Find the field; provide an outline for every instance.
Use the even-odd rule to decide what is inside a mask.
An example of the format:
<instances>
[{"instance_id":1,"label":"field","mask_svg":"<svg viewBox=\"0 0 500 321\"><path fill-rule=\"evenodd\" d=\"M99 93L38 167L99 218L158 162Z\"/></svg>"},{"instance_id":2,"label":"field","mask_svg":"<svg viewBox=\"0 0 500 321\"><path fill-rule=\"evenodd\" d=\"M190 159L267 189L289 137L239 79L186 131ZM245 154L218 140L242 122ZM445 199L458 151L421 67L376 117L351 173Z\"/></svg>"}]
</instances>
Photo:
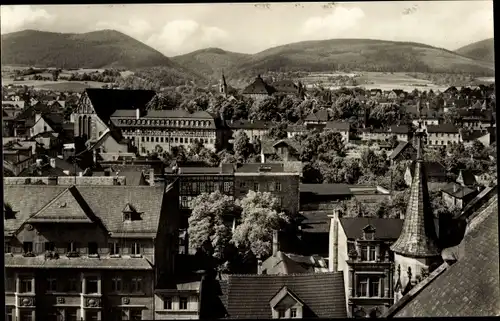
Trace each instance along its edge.
<instances>
[{"instance_id":1,"label":"field","mask_svg":"<svg viewBox=\"0 0 500 321\"><path fill-rule=\"evenodd\" d=\"M36 89L46 90L63 91L74 91L72 92L82 91L86 88L102 88L104 83L88 81L85 82L81 81L74 81L70 82L66 81L45 81L35 80L17 81L13 81L13 79L2 79L2 84L5 85L11 85L11 84L23 86L25 85L30 87L32 86Z\"/></svg>"},{"instance_id":2,"label":"field","mask_svg":"<svg viewBox=\"0 0 500 321\"><path fill-rule=\"evenodd\" d=\"M358 83L357 87L363 87L367 89L378 88L383 90L400 89L407 91L411 91L416 88L420 90L428 90L430 89L444 91L448 86L438 86L427 80L413 78L404 72L396 72L392 73L386 72L370 72L358 71L360 72L344 73L312 73L305 77L300 79L306 86L310 87L320 83L322 86L334 89L342 87L332 82L327 78L332 77L338 77L340 76L354 78ZM352 86L344 86L347 87L354 87Z\"/></svg>"}]
</instances>

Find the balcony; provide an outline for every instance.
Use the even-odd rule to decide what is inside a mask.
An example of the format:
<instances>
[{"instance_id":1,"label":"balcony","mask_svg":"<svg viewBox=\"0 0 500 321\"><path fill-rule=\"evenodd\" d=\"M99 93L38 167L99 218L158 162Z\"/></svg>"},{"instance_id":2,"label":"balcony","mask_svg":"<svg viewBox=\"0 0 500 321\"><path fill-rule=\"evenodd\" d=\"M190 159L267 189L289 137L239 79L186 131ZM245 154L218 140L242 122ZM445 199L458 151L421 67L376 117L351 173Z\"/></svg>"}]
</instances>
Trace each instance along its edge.
<instances>
[{"instance_id":1,"label":"balcony","mask_svg":"<svg viewBox=\"0 0 500 321\"><path fill-rule=\"evenodd\" d=\"M18 306L21 307L27 307L27 308L31 307L35 307L35 294L21 293L23 294L18 294L17 297Z\"/></svg>"}]
</instances>

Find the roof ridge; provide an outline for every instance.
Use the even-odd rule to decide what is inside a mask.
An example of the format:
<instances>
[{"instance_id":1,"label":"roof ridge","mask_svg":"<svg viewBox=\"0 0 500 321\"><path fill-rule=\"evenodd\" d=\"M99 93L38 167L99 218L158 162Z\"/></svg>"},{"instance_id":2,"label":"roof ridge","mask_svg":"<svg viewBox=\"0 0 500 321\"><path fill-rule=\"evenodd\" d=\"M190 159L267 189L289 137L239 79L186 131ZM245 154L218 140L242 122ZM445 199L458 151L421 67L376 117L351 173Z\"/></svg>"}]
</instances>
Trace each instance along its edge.
<instances>
[{"instance_id":1,"label":"roof ridge","mask_svg":"<svg viewBox=\"0 0 500 321\"><path fill-rule=\"evenodd\" d=\"M278 277L282 278L283 277L298 277L315 276L336 275L344 273L341 271L329 271L327 272L317 272L297 273L293 273L284 275L266 274L232 274L228 275L228 280L229 280L233 277L259 278Z\"/></svg>"}]
</instances>

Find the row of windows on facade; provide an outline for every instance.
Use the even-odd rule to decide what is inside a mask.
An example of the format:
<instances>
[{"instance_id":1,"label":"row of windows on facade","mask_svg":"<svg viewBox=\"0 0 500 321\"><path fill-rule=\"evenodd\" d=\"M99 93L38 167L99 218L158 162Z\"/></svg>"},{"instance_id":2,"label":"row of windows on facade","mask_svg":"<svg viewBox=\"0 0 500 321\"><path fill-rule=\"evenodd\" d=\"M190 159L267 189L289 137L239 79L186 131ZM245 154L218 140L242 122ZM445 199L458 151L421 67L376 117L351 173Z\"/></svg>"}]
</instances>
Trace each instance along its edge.
<instances>
[{"instance_id":1,"label":"row of windows on facade","mask_svg":"<svg viewBox=\"0 0 500 321\"><path fill-rule=\"evenodd\" d=\"M141 255L141 243L132 243L128 248L130 255ZM121 250L120 243L109 243L109 255L117 255L121 254ZM81 249L80 245L76 242L68 242L65 248L67 253L77 252ZM87 247L89 255L98 254L99 248L97 242L89 242ZM33 245L33 242L23 242L23 253L35 253ZM44 251L56 251L56 246L54 242L44 242ZM4 247L5 253L12 253L13 249L12 245L8 242L6 242Z\"/></svg>"},{"instance_id":2,"label":"row of windows on facade","mask_svg":"<svg viewBox=\"0 0 500 321\"><path fill-rule=\"evenodd\" d=\"M192 193L196 194L200 192L202 193L205 192L210 193L214 191L218 190L224 193L229 193L232 191L233 183L232 181L221 182L213 181L208 181L204 182L187 182L181 183L180 188L180 194L187 194Z\"/></svg>"},{"instance_id":3,"label":"row of windows on facade","mask_svg":"<svg viewBox=\"0 0 500 321\"><path fill-rule=\"evenodd\" d=\"M360 254L359 259L362 261L369 261L374 262L378 260L382 260L383 258L384 253L379 253L377 256L377 247L379 246L373 245L364 245L360 246ZM365 240L373 240L373 233L367 233ZM389 260L392 260L393 253L389 252L388 251L389 256Z\"/></svg>"},{"instance_id":4,"label":"row of windows on facade","mask_svg":"<svg viewBox=\"0 0 500 321\"><path fill-rule=\"evenodd\" d=\"M47 321L78 321L78 308L68 307L62 308L52 309L44 319ZM19 315L15 316L15 306L6 306L6 321L31 321L35 320L32 310L19 309ZM142 320L142 309L138 308L122 308L119 312L117 320ZM100 311L85 310L85 320L91 321L100 319L99 315Z\"/></svg>"},{"instance_id":5,"label":"row of windows on facade","mask_svg":"<svg viewBox=\"0 0 500 321\"><path fill-rule=\"evenodd\" d=\"M188 301L189 303L188 297L182 296L178 297L164 297L163 300L163 309L166 310L188 310ZM195 296L191 297L195 300L199 299ZM174 301L174 298L178 300ZM173 304L176 303L178 304Z\"/></svg>"},{"instance_id":6,"label":"row of windows on facade","mask_svg":"<svg viewBox=\"0 0 500 321\"><path fill-rule=\"evenodd\" d=\"M85 294L100 294L99 281L98 277L91 277L87 276L84 281L85 282L85 288L78 278L70 278L66 280L63 280L53 277L44 278L42 282L45 282L46 292L50 293L54 292L59 293L79 293L84 287L85 289ZM143 277L137 277L124 278L120 277L113 277L111 280L111 286L110 288L112 293L143 293ZM6 277L6 292L31 293L35 293L34 281L35 281L33 277L21 277L19 279L19 289L16 289L16 283L14 278Z\"/></svg>"},{"instance_id":7,"label":"row of windows on facade","mask_svg":"<svg viewBox=\"0 0 500 321\"><path fill-rule=\"evenodd\" d=\"M240 183L240 189L244 189L252 187L255 192L261 191L278 192L282 191L282 186L280 182L273 182L263 183L255 182L249 186L247 186L247 182L243 181L241 182Z\"/></svg>"},{"instance_id":8,"label":"row of windows on facade","mask_svg":"<svg viewBox=\"0 0 500 321\"><path fill-rule=\"evenodd\" d=\"M146 125L169 126L188 126L205 127L209 127L211 122L210 121L192 120L177 120L159 119L155 120L147 119L119 119L119 124L126 125Z\"/></svg>"},{"instance_id":9,"label":"row of windows on facade","mask_svg":"<svg viewBox=\"0 0 500 321\"><path fill-rule=\"evenodd\" d=\"M450 141L446 141L440 140L442 141L436 140L429 140L429 144L432 145L448 145L453 143Z\"/></svg>"},{"instance_id":10,"label":"row of windows on facade","mask_svg":"<svg viewBox=\"0 0 500 321\"><path fill-rule=\"evenodd\" d=\"M156 137L142 136L141 139L142 142L147 142L166 143L170 142L171 143L191 143L200 141L201 142L207 144L213 144L215 143L215 139L211 138L194 138L172 137L162 137L164 136ZM128 136L124 137L133 140L133 137L126 137Z\"/></svg>"},{"instance_id":11,"label":"row of windows on facade","mask_svg":"<svg viewBox=\"0 0 500 321\"><path fill-rule=\"evenodd\" d=\"M282 319L287 318L296 318L298 317L297 310L296 308L290 308L289 311L289 317L286 316L287 309L279 309L277 310L278 314L278 318Z\"/></svg>"}]
</instances>

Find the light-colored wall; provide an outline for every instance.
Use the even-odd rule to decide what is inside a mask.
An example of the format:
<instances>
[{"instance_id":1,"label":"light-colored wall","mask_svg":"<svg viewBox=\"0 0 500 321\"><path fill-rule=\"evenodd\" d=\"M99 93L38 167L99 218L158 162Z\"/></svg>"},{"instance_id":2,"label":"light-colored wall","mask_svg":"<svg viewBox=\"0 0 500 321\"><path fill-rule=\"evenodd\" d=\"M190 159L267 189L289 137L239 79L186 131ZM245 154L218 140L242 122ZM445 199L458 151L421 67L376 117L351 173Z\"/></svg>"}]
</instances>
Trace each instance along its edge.
<instances>
[{"instance_id":1,"label":"light-colored wall","mask_svg":"<svg viewBox=\"0 0 500 321\"><path fill-rule=\"evenodd\" d=\"M408 282L408 273L407 273L409 266L411 269L412 277L412 281L416 281L417 277L421 274L421 269L423 268L428 269L432 262L427 258L413 258L407 257L394 253L395 271L398 271L398 266L402 267L401 268L401 283L404 288ZM394 276L394 285L397 281L397 272L396 272Z\"/></svg>"},{"instance_id":2,"label":"light-colored wall","mask_svg":"<svg viewBox=\"0 0 500 321\"><path fill-rule=\"evenodd\" d=\"M346 309L350 314L349 304L348 304L351 294L349 290L349 267L347 263L348 257L348 240L345 232L342 226L339 221L338 236L338 271L343 271L344 279L344 284L346 303Z\"/></svg>"},{"instance_id":3,"label":"light-colored wall","mask_svg":"<svg viewBox=\"0 0 500 321\"><path fill-rule=\"evenodd\" d=\"M30 129L30 137L32 137L36 135L44 132L53 131L53 130L49 125L40 115L36 115L35 120L36 121L33 127L31 128Z\"/></svg>"},{"instance_id":4,"label":"light-colored wall","mask_svg":"<svg viewBox=\"0 0 500 321\"><path fill-rule=\"evenodd\" d=\"M179 296L175 295L171 296L172 300L172 310L164 310L164 302L162 297L158 295L155 295L155 320L169 320L174 319L178 320L195 319L199 319L199 297L195 295L191 294L184 295L188 298L188 310L179 310Z\"/></svg>"},{"instance_id":5,"label":"light-colored wall","mask_svg":"<svg viewBox=\"0 0 500 321\"><path fill-rule=\"evenodd\" d=\"M460 135L457 133L458 134L440 133L428 133L428 135L427 140L429 145L434 146L445 146L453 142L458 143L461 141Z\"/></svg>"}]
</instances>

